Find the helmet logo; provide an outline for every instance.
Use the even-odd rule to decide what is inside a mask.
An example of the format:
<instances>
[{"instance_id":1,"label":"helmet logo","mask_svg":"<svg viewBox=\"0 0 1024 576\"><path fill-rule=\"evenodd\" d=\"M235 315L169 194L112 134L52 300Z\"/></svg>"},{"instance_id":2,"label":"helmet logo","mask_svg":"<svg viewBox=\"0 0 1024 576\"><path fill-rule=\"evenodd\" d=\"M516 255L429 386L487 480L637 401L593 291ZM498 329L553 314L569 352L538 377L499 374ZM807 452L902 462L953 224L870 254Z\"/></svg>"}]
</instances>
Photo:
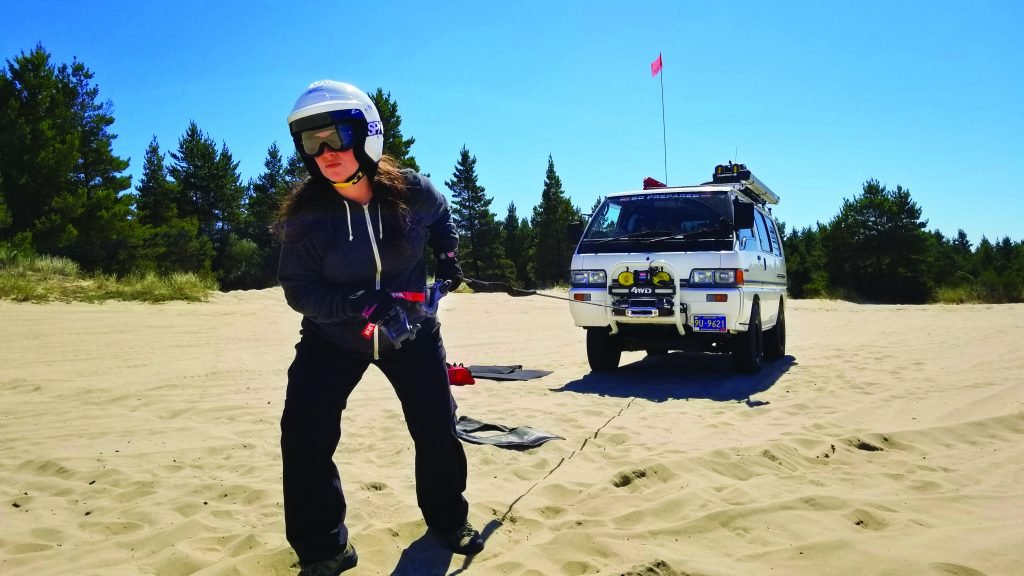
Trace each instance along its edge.
<instances>
[{"instance_id":1,"label":"helmet logo","mask_svg":"<svg viewBox=\"0 0 1024 576\"><path fill-rule=\"evenodd\" d=\"M378 121L372 121L368 123L368 131L367 136L383 135L383 127L382 122Z\"/></svg>"}]
</instances>

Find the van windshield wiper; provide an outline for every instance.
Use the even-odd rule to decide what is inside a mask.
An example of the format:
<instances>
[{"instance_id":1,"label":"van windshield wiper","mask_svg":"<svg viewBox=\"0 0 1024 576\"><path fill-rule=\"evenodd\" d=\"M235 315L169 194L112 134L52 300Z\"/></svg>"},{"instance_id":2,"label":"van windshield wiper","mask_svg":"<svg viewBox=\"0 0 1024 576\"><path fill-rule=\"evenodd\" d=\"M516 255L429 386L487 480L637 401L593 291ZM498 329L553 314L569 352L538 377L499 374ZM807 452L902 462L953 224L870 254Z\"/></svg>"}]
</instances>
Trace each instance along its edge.
<instances>
[{"instance_id":1,"label":"van windshield wiper","mask_svg":"<svg viewBox=\"0 0 1024 576\"><path fill-rule=\"evenodd\" d=\"M722 234L724 230L712 228L704 228L686 233L647 239L642 240L650 243L667 240L674 240L693 239L698 236L704 236L710 233L717 233ZM701 238L706 240L721 239L725 239L722 237L718 238Z\"/></svg>"},{"instance_id":2,"label":"van windshield wiper","mask_svg":"<svg viewBox=\"0 0 1024 576\"><path fill-rule=\"evenodd\" d=\"M636 239L640 239L646 236L657 234L662 234L668 231L664 230L643 230L619 236L596 239L584 239L584 240L595 244L599 244L614 241L618 241Z\"/></svg>"}]
</instances>

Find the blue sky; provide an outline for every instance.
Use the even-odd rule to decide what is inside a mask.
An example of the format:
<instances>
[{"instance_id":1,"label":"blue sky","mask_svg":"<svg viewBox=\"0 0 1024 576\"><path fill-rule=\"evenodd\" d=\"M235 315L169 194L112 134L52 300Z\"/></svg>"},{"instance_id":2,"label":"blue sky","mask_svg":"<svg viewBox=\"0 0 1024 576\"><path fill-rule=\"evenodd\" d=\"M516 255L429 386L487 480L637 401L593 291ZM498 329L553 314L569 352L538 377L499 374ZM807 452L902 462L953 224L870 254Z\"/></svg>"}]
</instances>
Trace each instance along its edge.
<instances>
[{"instance_id":1,"label":"blue sky","mask_svg":"<svg viewBox=\"0 0 1024 576\"><path fill-rule=\"evenodd\" d=\"M549 153L571 199L586 212L600 194L638 188L645 175L665 179L660 79L664 84L669 183L679 185L705 182L716 164L737 158L783 198L775 213L792 228L829 221L868 178L909 188L932 228L953 236L962 227L972 239L1024 238L1024 41L1024 3L1012 1L705 2L657 1L379 2L124 2L6 1L0 24L0 54L7 60L41 42L58 64L76 57L94 71L101 98L113 102L116 153L131 160L130 173L138 180L146 145L155 134L164 152L174 148L191 119L218 143L225 142L240 165L243 181L258 175L271 142L290 150L285 118L299 92L312 81L329 78L351 82L370 92L381 86L398 102L404 136L417 138L412 153L442 191L464 144L477 159L478 176L500 218L512 201L524 217L539 200ZM649 65L663 53L663 78L651 78Z\"/></svg>"}]
</instances>

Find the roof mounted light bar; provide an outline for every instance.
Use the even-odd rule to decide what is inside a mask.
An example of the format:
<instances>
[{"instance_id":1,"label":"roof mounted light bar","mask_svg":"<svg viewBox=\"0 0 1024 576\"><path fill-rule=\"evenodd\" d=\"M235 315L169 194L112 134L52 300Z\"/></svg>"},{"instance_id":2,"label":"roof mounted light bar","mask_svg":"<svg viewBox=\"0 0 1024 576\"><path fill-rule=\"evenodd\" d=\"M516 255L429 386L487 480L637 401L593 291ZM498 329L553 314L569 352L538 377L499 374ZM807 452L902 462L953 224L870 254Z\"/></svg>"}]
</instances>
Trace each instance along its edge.
<instances>
[{"instance_id":1,"label":"roof mounted light bar","mask_svg":"<svg viewBox=\"0 0 1024 576\"><path fill-rule=\"evenodd\" d=\"M735 164L730 162L726 165L716 165L712 179L712 183L717 184L734 183L742 186L742 191L756 201L762 204L779 204L779 197L764 184L743 164Z\"/></svg>"},{"instance_id":2,"label":"roof mounted light bar","mask_svg":"<svg viewBox=\"0 0 1024 576\"><path fill-rule=\"evenodd\" d=\"M650 189L663 188L667 187L667 185L651 177L646 177L643 181L643 189L646 190Z\"/></svg>"}]
</instances>

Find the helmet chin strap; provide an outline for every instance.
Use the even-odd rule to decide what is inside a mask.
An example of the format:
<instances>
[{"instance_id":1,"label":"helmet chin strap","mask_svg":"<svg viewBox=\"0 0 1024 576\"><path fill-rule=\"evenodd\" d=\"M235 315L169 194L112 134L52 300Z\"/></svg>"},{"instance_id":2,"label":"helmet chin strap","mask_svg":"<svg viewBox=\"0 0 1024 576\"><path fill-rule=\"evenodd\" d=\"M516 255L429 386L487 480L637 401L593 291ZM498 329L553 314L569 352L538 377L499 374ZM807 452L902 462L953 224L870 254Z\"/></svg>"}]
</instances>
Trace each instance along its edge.
<instances>
[{"instance_id":1,"label":"helmet chin strap","mask_svg":"<svg viewBox=\"0 0 1024 576\"><path fill-rule=\"evenodd\" d=\"M335 182L331 181L332 186L337 190L341 190L353 186L364 178L364 173L360 168L348 178L341 182Z\"/></svg>"}]
</instances>

